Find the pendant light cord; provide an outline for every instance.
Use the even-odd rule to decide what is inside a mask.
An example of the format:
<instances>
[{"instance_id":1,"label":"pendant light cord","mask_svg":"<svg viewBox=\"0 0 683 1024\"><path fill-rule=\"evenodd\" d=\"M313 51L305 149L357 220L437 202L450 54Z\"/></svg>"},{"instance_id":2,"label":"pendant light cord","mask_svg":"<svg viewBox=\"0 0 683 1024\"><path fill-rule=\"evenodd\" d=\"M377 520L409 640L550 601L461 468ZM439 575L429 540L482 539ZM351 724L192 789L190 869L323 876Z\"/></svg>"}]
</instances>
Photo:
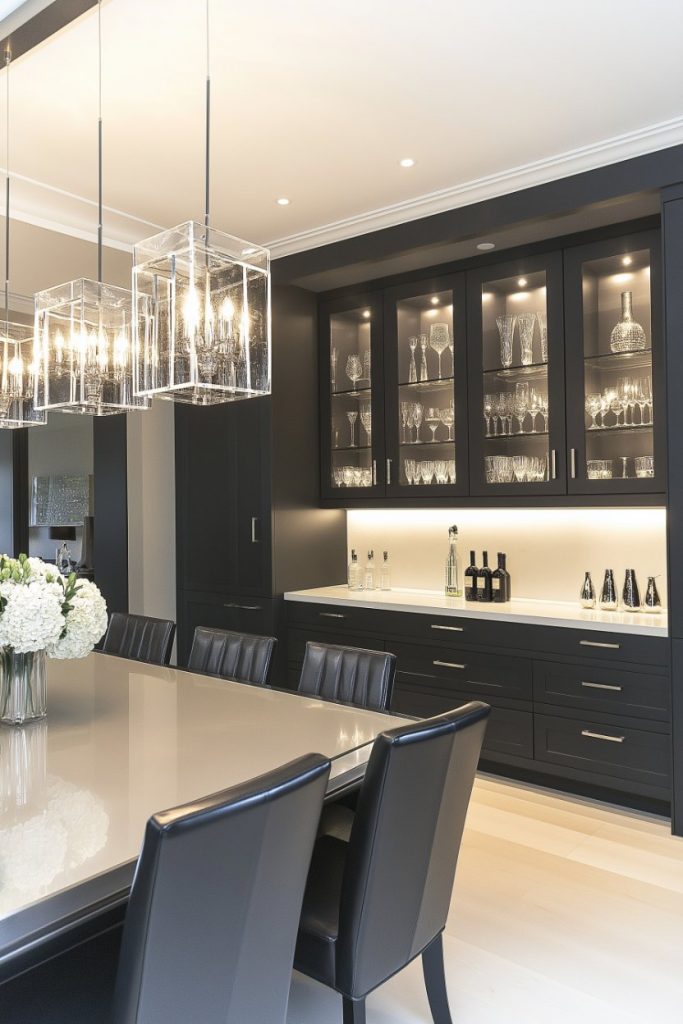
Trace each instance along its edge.
<instances>
[{"instance_id":1,"label":"pendant light cord","mask_svg":"<svg viewBox=\"0 0 683 1024\"><path fill-rule=\"evenodd\" d=\"M4 290L5 324L8 331L9 319L10 256L10 88L10 72L11 52L8 47L5 54L6 72L6 108L5 112L6 130L6 179L5 202L5 277Z\"/></svg>"},{"instance_id":2,"label":"pendant light cord","mask_svg":"<svg viewBox=\"0 0 683 1024\"><path fill-rule=\"evenodd\" d=\"M206 0L206 116L205 165L205 228L207 232L207 244L208 240L209 217L210 211L210 109L211 93L210 70L210 0Z\"/></svg>"},{"instance_id":3,"label":"pendant light cord","mask_svg":"<svg viewBox=\"0 0 683 1024\"><path fill-rule=\"evenodd\" d=\"M98 220L97 243L97 269L98 283L102 285L103 275L103 135L102 112L102 39L101 16L101 0L98 0Z\"/></svg>"}]
</instances>

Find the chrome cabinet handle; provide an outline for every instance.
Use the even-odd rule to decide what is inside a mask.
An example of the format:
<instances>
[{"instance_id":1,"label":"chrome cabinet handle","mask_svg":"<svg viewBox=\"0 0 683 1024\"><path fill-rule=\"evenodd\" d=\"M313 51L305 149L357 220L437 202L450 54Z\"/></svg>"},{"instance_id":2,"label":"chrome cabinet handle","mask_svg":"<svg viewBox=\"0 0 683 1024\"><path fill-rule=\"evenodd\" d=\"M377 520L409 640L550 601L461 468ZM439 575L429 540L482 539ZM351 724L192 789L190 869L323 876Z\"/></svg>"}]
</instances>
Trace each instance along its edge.
<instances>
[{"instance_id":1,"label":"chrome cabinet handle","mask_svg":"<svg viewBox=\"0 0 683 1024\"><path fill-rule=\"evenodd\" d=\"M319 615L321 617L327 617L337 619L345 619L345 615L341 613L320 612Z\"/></svg>"},{"instance_id":2,"label":"chrome cabinet handle","mask_svg":"<svg viewBox=\"0 0 683 1024\"><path fill-rule=\"evenodd\" d=\"M373 459L372 464L372 475L373 485L377 485L377 464L376 459Z\"/></svg>"},{"instance_id":3,"label":"chrome cabinet handle","mask_svg":"<svg viewBox=\"0 0 683 1024\"><path fill-rule=\"evenodd\" d=\"M597 683L588 681L581 681L581 687L618 692L622 692L623 686L617 685Z\"/></svg>"},{"instance_id":4,"label":"chrome cabinet handle","mask_svg":"<svg viewBox=\"0 0 683 1024\"><path fill-rule=\"evenodd\" d=\"M550 475L552 480L555 480L557 477L557 465L556 450L552 449L550 453L551 459L551 470Z\"/></svg>"},{"instance_id":5,"label":"chrome cabinet handle","mask_svg":"<svg viewBox=\"0 0 683 1024\"><path fill-rule=\"evenodd\" d=\"M581 730L581 735L588 738L592 738L616 743L620 743L624 742L625 738L624 736L614 736L605 734L597 733L587 729Z\"/></svg>"},{"instance_id":6,"label":"chrome cabinet handle","mask_svg":"<svg viewBox=\"0 0 683 1024\"><path fill-rule=\"evenodd\" d=\"M253 611L262 610L262 606L248 605L244 605L236 603L224 603L223 607L232 609Z\"/></svg>"},{"instance_id":7,"label":"chrome cabinet handle","mask_svg":"<svg viewBox=\"0 0 683 1024\"><path fill-rule=\"evenodd\" d=\"M576 448L570 448L570 475L572 479L576 479L577 473Z\"/></svg>"},{"instance_id":8,"label":"chrome cabinet handle","mask_svg":"<svg viewBox=\"0 0 683 1024\"><path fill-rule=\"evenodd\" d=\"M464 627L450 626L446 625L432 624L431 628L435 630L452 631L460 632L464 632Z\"/></svg>"},{"instance_id":9,"label":"chrome cabinet handle","mask_svg":"<svg viewBox=\"0 0 683 1024\"><path fill-rule=\"evenodd\" d=\"M391 485L391 470L392 460L388 458L386 460L386 481L387 485Z\"/></svg>"},{"instance_id":10,"label":"chrome cabinet handle","mask_svg":"<svg viewBox=\"0 0 683 1024\"><path fill-rule=\"evenodd\" d=\"M614 649L619 650L621 645L617 643L603 642L592 641L584 640L580 640L579 643L583 646L606 649Z\"/></svg>"},{"instance_id":11,"label":"chrome cabinet handle","mask_svg":"<svg viewBox=\"0 0 683 1024\"><path fill-rule=\"evenodd\" d=\"M492 688L502 688L502 684L493 682L487 682L476 680L468 679L467 684Z\"/></svg>"},{"instance_id":12,"label":"chrome cabinet handle","mask_svg":"<svg viewBox=\"0 0 683 1024\"><path fill-rule=\"evenodd\" d=\"M253 544L258 543L258 539L256 535L256 525L258 521L258 517L251 517L251 541Z\"/></svg>"},{"instance_id":13,"label":"chrome cabinet handle","mask_svg":"<svg viewBox=\"0 0 683 1024\"><path fill-rule=\"evenodd\" d=\"M465 670L467 666L465 664L453 663L448 662L439 660L434 660L433 663L434 666L445 667L451 668L459 670Z\"/></svg>"}]
</instances>

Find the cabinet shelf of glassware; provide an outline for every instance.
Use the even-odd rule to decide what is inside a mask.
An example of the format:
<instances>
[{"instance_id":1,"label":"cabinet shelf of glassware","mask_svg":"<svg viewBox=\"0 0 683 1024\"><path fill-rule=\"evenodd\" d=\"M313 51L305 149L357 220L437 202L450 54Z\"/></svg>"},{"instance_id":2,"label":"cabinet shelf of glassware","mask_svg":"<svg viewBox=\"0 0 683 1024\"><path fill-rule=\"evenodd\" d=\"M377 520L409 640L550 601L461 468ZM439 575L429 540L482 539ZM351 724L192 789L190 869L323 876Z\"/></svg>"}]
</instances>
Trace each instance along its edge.
<instances>
[{"instance_id":1,"label":"cabinet shelf of glassware","mask_svg":"<svg viewBox=\"0 0 683 1024\"><path fill-rule=\"evenodd\" d=\"M567 402L568 493L586 494L663 492L665 488L664 394L661 338L659 232L649 231L565 250L565 292L567 347Z\"/></svg>"}]
</instances>

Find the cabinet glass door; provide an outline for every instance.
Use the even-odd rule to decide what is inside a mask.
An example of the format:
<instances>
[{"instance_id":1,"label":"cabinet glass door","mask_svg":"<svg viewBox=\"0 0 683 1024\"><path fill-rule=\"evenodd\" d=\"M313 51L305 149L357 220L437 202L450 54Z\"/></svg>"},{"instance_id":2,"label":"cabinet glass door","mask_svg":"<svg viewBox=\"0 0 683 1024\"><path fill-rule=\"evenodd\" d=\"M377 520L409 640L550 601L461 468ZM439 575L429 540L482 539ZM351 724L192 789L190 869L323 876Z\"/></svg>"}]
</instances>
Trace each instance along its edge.
<instances>
[{"instance_id":1,"label":"cabinet glass door","mask_svg":"<svg viewBox=\"0 0 683 1024\"><path fill-rule=\"evenodd\" d=\"M452 275L441 279L416 282L388 290L385 299L386 433L387 459L385 470L388 494L413 498L463 493L467 491L467 440L464 277Z\"/></svg>"},{"instance_id":2,"label":"cabinet glass door","mask_svg":"<svg viewBox=\"0 0 683 1024\"><path fill-rule=\"evenodd\" d=\"M383 480L378 479L376 449L383 441L381 391L378 397L380 408L376 406L374 381L381 378L381 358L382 306L378 296L368 296L334 303L324 311L323 359L321 363L326 379L323 383L324 390L329 396L329 407L323 423L323 453L327 452L327 458L323 457L324 492L335 500L367 496L383 488Z\"/></svg>"},{"instance_id":3,"label":"cabinet glass door","mask_svg":"<svg viewBox=\"0 0 683 1024\"><path fill-rule=\"evenodd\" d=\"M581 342L579 352L568 349L568 378L573 384L568 405L570 428L569 470L570 490L585 493L598 492L611 493L663 490L663 459L656 425L660 417L657 345L655 341L658 311L653 308L653 295L658 294L657 232L590 245L567 252L567 333Z\"/></svg>"},{"instance_id":4,"label":"cabinet glass door","mask_svg":"<svg viewBox=\"0 0 683 1024\"><path fill-rule=\"evenodd\" d=\"M492 494L561 493L565 489L562 453L564 428L563 347L561 281L561 259L558 253L475 272L470 275L471 346L477 346L477 352L469 351L472 367L470 408L473 459L472 474L477 493Z\"/></svg>"}]
</instances>

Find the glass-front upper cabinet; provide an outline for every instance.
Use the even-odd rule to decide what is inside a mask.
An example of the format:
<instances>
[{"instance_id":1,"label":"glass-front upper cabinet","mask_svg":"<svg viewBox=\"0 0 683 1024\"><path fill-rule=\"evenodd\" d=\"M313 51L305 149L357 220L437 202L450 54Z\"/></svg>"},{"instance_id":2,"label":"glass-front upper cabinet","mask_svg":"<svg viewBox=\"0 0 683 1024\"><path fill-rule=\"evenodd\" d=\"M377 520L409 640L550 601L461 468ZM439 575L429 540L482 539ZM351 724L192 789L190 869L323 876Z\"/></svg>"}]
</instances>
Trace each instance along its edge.
<instances>
[{"instance_id":1,"label":"glass-front upper cabinet","mask_svg":"<svg viewBox=\"0 0 683 1024\"><path fill-rule=\"evenodd\" d=\"M382 363L382 296L371 294L331 302L322 307L322 345L321 372L323 376L321 394L327 397L328 405L322 411L322 467L323 495L338 501L371 496L385 492L381 468L383 445Z\"/></svg>"},{"instance_id":2,"label":"glass-front upper cabinet","mask_svg":"<svg viewBox=\"0 0 683 1024\"><path fill-rule=\"evenodd\" d=\"M414 282L390 289L385 293L384 314L385 338L385 416L386 462L384 469L387 495L413 498L468 493L465 326L465 275L451 275L439 279Z\"/></svg>"},{"instance_id":3,"label":"glass-front upper cabinet","mask_svg":"<svg viewBox=\"0 0 683 1024\"><path fill-rule=\"evenodd\" d=\"M659 232L651 231L570 249L565 252L568 405L569 489L571 493L625 493L664 491L663 421L660 334Z\"/></svg>"},{"instance_id":4,"label":"glass-front upper cabinet","mask_svg":"<svg viewBox=\"0 0 683 1024\"><path fill-rule=\"evenodd\" d=\"M559 252L512 261L472 272L468 276L468 296L470 380L471 493L487 495L505 494L564 493L565 487L564 435L565 431L564 384L564 345L562 307L562 260Z\"/></svg>"}]
</instances>

